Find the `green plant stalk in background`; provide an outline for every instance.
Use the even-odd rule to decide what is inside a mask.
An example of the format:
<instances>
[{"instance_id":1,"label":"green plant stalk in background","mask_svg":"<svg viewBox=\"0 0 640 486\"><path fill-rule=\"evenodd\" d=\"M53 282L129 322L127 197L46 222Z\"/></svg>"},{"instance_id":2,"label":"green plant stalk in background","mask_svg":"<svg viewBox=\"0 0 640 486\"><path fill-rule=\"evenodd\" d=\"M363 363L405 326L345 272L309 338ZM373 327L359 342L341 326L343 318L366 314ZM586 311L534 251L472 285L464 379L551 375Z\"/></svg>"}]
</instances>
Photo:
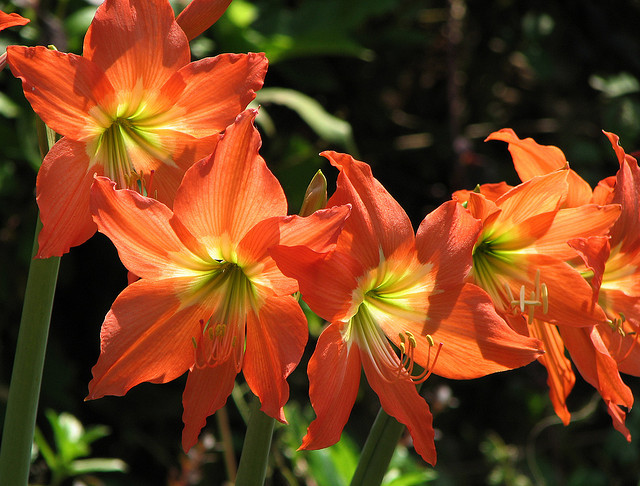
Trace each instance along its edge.
<instances>
[{"instance_id":1,"label":"green plant stalk in background","mask_svg":"<svg viewBox=\"0 0 640 486\"><path fill-rule=\"evenodd\" d=\"M0 450L0 484L18 486L27 485L36 417L52 308L60 260L60 256L46 259L32 259L29 270L12 374ZM36 255L37 239L42 224L38 218L32 255Z\"/></svg>"},{"instance_id":2,"label":"green plant stalk in background","mask_svg":"<svg viewBox=\"0 0 640 486\"><path fill-rule=\"evenodd\" d=\"M380 485L388 468L397 444L404 430L405 426L390 416L381 408L370 431L364 446L355 472L351 482L351 486L371 486Z\"/></svg>"},{"instance_id":3,"label":"green plant stalk in background","mask_svg":"<svg viewBox=\"0 0 640 486\"><path fill-rule=\"evenodd\" d=\"M253 404L248 424L236 478L236 484L246 486L263 486L265 479L267 466L272 439L275 420L264 413L260 410L260 400L256 397Z\"/></svg>"},{"instance_id":4,"label":"green plant stalk in background","mask_svg":"<svg viewBox=\"0 0 640 486\"><path fill-rule=\"evenodd\" d=\"M0 448L0 485L26 486L28 482L32 446L47 342L52 309L60 261L60 257L53 257L46 259L34 259L38 246L38 238L42 225L38 215L19 331L18 336ZM47 127L38 118L38 137L42 158L55 142L55 133Z\"/></svg>"}]
</instances>

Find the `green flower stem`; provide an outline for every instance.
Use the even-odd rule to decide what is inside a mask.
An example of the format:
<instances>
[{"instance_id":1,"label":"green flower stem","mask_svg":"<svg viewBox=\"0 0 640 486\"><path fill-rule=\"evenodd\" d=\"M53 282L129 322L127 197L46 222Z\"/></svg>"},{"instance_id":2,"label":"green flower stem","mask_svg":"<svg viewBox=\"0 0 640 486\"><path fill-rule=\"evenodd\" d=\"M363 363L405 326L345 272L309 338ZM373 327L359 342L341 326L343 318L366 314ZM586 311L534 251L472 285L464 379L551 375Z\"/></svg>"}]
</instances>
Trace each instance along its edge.
<instances>
[{"instance_id":1,"label":"green flower stem","mask_svg":"<svg viewBox=\"0 0 640 486\"><path fill-rule=\"evenodd\" d=\"M32 259L29 270L12 374L0 450L0 485L27 486L31 455L31 450L34 432L50 320L59 266L60 256L46 259ZM38 218L32 256L36 254L37 247L37 239L41 226Z\"/></svg>"},{"instance_id":2,"label":"green flower stem","mask_svg":"<svg viewBox=\"0 0 640 486\"><path fill-rule=\"evenodd\" d=\"M351 482L351 486L373 486L381 484L390 462L398 442L404 430L405 426L384 412L381 408L370 431L361 454L357 467Z\"/></svg>"},{"instance_id":3,"label":"green flower stem","mask_svg":"<svg viewBox=\"0 0 640 486\"><path fill-rule=\"evenodd\" d=\"M236 484L244 486L262 486L265 480L266 472L275 420L260 411L260 403L258 398L255 398L251 412L236 478Z\"/></svg>"}]
</instances>

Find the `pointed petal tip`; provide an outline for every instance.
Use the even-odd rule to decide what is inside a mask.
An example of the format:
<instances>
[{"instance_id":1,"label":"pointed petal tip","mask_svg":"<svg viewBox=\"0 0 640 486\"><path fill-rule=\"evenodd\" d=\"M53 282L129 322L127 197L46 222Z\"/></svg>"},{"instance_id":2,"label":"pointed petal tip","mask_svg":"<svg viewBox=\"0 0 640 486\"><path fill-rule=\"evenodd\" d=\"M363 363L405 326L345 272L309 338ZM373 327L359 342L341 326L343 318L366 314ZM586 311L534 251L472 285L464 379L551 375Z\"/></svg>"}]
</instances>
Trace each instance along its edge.
<instances>
[{"instance_id":1,"label":"pointed petal tip","mask_svg":"<svg viewBox=\"0 0 640 486\"><path fill-rule=\"evenodd\" d=\"M247 108L247 109L238 114L236 118L235 123L239 123L245 120L249 120L253 124L259 112L259 108Z\"/></svg>"},{"instance_id":2,"label":"pointed petal tip","mask_svg":"<svg viewBox=\"0 0 640 486\"><path fill-rule=\"evenodd\" d=\"M88 393L84 400L85 401L90 401L99 399L104 397L108 395L115 396L124 396L130 387L126 389L115 389L113 386L111 390L103 390L103 382L101 378L93 377L88 386Z\"/></svg>"},{"instance_id":3,"label":"pointed petal tip","mask_svg":"<svg viewBox=\"0 0 640 486\"><path fill-rule=\"evenodd\" d=\"M183 430L182 438L181 442L182 448L185 454L187 454L193 446L195 446L198 441L197 436L197 434L194 438L193 434L187 434L185 430Z\"/></svg>"},{"instance_id":4,"label":"pointed petal tip","mask_svg":"<svg viewBox=\"0 0 640 486\"><path fill-rule=\"evenodd\" d=\"M90 382L88 386L88 391L87 395L84 399L85 403L87 401L95 400L103 397L107 394L103 393L97 393L96 391L96 387L100 384L98 383L97 382L95 376Z\"/></svg>"},{"instance_id":5,"label":"pointed petal tip","mask_svg":"<svg viewBox=\"0 0 640 486\"><path fill-rule=\"evenodd\" d=\"M328 159L331 164L332 165L338 168L342 167L346 164L351 164L357 162L361 162L355 159L352 155L346 153L338 152L331 150L325 150L319 154L327 159Z\"/></svg>"},{"instance_id":6,"label":"pointed petal tip","mask_svg":"<svg viewBox=\"0 0 640 486\"><path fill-rule=\"evenodd\" d=\"M0 31L10 27L17 26L21 26L25 25L30 22L30 19L23 17L16 13L10 13L8 14L0 10Z\"/></svg>"},{"instance_id":7,"label":"pointed petal tip","mask_svg":"<svg viewBox=\"0 0 640 486\"><path fill-rule=\"evenodd\" d=\"M335 439L327 440L326 441L326 437L323 437L325 440L319 441L315 440L313 432L311 431L311 427L308 427L305 435L302 440L301 444L297 450L299 451L304 450L317 450L326 448L331 446L335 444L340 441L341 436L341 432Z\"/></svg>"},{"instance_id":8,"label":"pointed petal tip","mask_svg":"<svg viewBox=\"0 0 640 486\"><path fill-rule=\"evenodd\" d=\"M487 136L484 140L484 142L496 140L499 141L504 141L501 136L504 135L517 138L517 136L514 130L510 128L503 128L493 132Z\"/></svg>"},{"instance_id":9,"label":"pointed petal tip","mask_svg":"<svg viewBox=\"0 0 640 486\"><path fill-rule=\"evenodd\" d=\"M273 414L273 415L264 409L264 407L261 407L261 411L267 415L270 416L284 425L288 425L289 424L285 417L283 407L280 407L280 408L277 413Z\"/></svg>"}]
</instances>

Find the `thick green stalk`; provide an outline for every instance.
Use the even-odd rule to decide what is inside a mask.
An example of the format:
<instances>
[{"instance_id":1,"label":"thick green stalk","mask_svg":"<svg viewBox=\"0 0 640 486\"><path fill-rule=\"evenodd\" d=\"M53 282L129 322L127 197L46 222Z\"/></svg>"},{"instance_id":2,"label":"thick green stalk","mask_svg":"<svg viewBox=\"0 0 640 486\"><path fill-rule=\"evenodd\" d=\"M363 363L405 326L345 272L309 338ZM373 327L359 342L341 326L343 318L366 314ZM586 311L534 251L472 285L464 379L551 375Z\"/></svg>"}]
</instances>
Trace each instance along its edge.
<instances>
[{"instance_id":1,"label":"thick green stalk","mask_svg":"<svg viewBox=\"0 0 640 486\"><path fill-rule=\"evenodd\" d=\"M397 444L404 430L405 426L394 419L384 412L381 408L370 431L361 454L357 467L351 482L351 486L373 486L380 485L387 470Z\"/></svg>"},{"instance_id":2,"label":"thick green stalk","mask_svg":"<svg viewBox=\"0 0 640 486\"><path fill-rule=\"evenodd\" d=\"M59 266L60 257L41 259L34 258L38 248L38 238L42 225L38 216L36 227L17 343L0 448L0 485L27 486L32 447L49 327ZM36 117L39 149L43 159L56 140L56 134L42 122L41 118Z\"/></svg>"},{"instance_id":3,"label":"thick green stalk","mask_svg":"<svg viewBox=\"0 0 640 486\"><path fill-rule=\"evenodd\" d=\"M264 484L271 443L275 420L260 411L260 403L257 397L253 404L242 451L235 484L245 486L261 486Z\"/></svg>"},{"instance_id":4,"label":"thick green stalk","mask_svg":"<svg viewBox=\"0 0 640 486\"><path fill-rule=\"evenodd\" d=\"M46 259L31 259L16 349L0 450L0 485L27 486L36 417L50 320L59 266L60 256ZM32 256L36 253L37 239L41 225L38 218Z\"/></svg>"}]
</instances>

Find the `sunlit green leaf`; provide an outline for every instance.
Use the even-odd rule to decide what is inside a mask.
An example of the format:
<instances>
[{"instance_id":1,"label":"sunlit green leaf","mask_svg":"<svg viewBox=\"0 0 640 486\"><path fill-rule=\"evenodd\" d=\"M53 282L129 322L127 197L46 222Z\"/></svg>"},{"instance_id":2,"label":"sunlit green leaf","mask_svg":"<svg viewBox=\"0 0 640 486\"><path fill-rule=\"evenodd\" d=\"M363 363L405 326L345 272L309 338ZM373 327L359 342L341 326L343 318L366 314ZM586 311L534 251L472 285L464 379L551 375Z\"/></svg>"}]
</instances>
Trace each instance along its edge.
<instances>
[{"instance_id":1,"label":"sunlit green leaf","mask_svg":"<svg viewBox=\"0 0 640 486\"><path fill-rule=\"evenodd\" d=\"M298 91L284 88L264 88L257 93L255 104L266 104L273 103L285 106L295 111L316 133L320 137L328 142L340 145L350 152L354 151L354 144L351 125L347 122L330 114L314 99Z\"/></svg>"}]
</instances>

